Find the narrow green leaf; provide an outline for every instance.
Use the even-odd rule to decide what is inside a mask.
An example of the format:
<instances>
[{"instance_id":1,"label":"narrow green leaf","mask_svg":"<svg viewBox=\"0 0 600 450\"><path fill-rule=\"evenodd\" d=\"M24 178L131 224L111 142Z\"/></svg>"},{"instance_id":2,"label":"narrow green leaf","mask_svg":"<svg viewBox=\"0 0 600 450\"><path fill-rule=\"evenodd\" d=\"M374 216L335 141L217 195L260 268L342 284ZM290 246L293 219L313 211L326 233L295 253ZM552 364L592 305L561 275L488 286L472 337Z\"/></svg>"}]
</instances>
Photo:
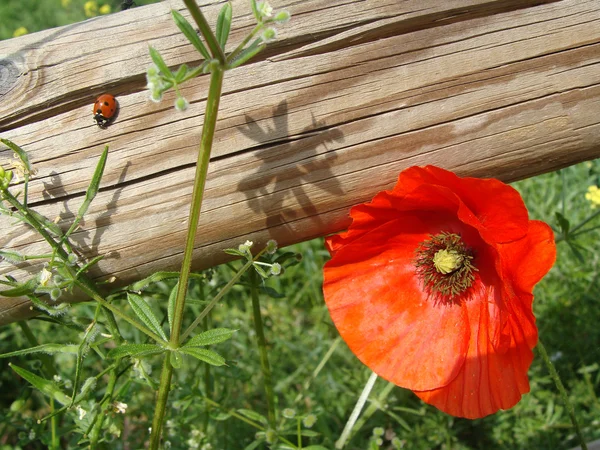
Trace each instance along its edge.
<instances>
[{"instance_id":1,"label":"narrow green leaf","mask_svg":"<svg viewBox=\"0 0 600 450\"><path fill-rule=\"evenodd\" d=\"M26 282L10 289L0 291L0 296L9 297L18 297L28 295L33 295L38 285L38 282L36 278L32 278Z\"/></svg>"},{"instance_id":2,"label":"narrow green leaf","mask_svg":"<svg viewBox=\"0 0 600 450\"><path fill-rule=\"evenodd\" d=\"M149 276L132 284L127 287L127 290L137 291L141 291L153 283L168 279L179 278L179 272L155 272Z\"/></svg>"},{"instance_id":3,"label":"narrow green leaf","mask_svg":"<svg viewBox=\"0 0 600 450\"><path fill-rule=\"evenodd\" d=\"M231 338L233 334L236 330L233 330L225 328L216 328L201 333L188 340L184 347L195 347L211 345L226 341Z\"/></svg>"},{"instance_id":4,"label":"narrow green leaf","mask_svg":"<svg viewBox=\"0 0 600 450\"><path fill-rule=\"evenodd\" d=\"M170 70L163 59L159 52L151 46L149 46L149 51L151 58L160 71L164 76L168 78L172 78L173 76Z\"/></svg>"},{"instance_id":5,"label":"narrow green leaf","mask_svg":"<svg viewBox=\"0 0 600 450\"><path fill-rule=\"evenodd\" d=\"M178 11L172 10L171 12L176 25L197 50L200 52L203 57L207 60L211 59L209 52L192 26Z\"/></svg>"},{"instance_id":6,"label":"narrow green leaf","mask_svg":"<svg viewBox=\"0 0 600 450\"><path fill-rule=\"evenodd\" d=\"M272 298L277 299L285 298L286 296L283 294L277 291L273 288L268 286L260 285L260 290L265 294Z\"/></svg>"},{"instance_id":7,"label":"narrow green leaf","mask_svg":"<svg viewBox=\"0 0 600 450\"><path fill-rule=\"evenodd\" d=\"M171 366L175 369L179 369L182 367L182 363L183 359L180 353L178 352L171 352L170 362Z\"/></svg>"},{"instance_id":8,"label":"narrow green leaf","mask_svg":"<svg viewBox=\"0 0 600 450\"><path fill-rule=\"evenodd\" d=\"M569 232L570 228L570 223L568 219L563 216L560 212L555 212L555 216L559 225L560 226L564 236L567 236Z\"/></svg>"},{"instance_id":9,"label":"narrow green leaf","mask_svg":"<svg viewBox=\"0 0 600 450\"><path fill-rule=\"evenodd\" d=\"M49 231L54 235L58 237L62 237L63 233L59 226L55 223L53 221L49 220L44 216L34 210L30 209L28 211L30 215L31 215L41 224ZM26 221L29 223L26 216Z\"/></svg>"},{"instance_id":10,"label":"narrow green leaf","mask_svg":"<svg viewBox=\"0 0 600 450\"><path fill-rule=\"evenodd\" d=\"M51 354L58 353L77 354L79 346L77 345L67 345L50 343L48 344L44 344L37 346L4 354L0 354L0 358L6 358L14 356L19 356L34 353L42 353Z\"/></svg>"},{"instance_id":11,"label":"narrow green leaf","mask_svg":"<svg viewBox=\"0 0 600 450\"><path fill-rule=\"evenodd\" d=\"M173 319L175 310L175 306L179 282L177 282L171 291L169 296L168 305L168 316L169 330L172 330L173 324Z\"/></svg>"},{"instance_id":12,"label":"narrow green leaf","mask_svg":"<svg viewBox=\"0 0 600 450\"><path fill-rule=\"evenodd\" d=\"M304 450L330 450L325 447L318 445L311 445L307 447L303 447Z\"/></svg>"},{"instance_id":13,"label":"narrow green leaf","mask_svg":"<svg viewBox=\"0 0 600 450\"><path fill-rule=\"evenodd\" d=\"M256 449L259 445L263 443L264 441L263 439L259 439L252 442L247 446L243 449L246 450L252 450Z\"/></svg>"},{"instance_id":14,"label":"narrow green leaf","mask_svg":"<svg viewBox=\"0 0 600 450\"><path fill-rule=\"evenodd\" d=\"M263 423L264 424L268 424L268 421L266 417L252 410L244 409L238 409L237 412L246 417L257 422Z\"/></svg>"},{"instance_id":15,"label":"narrow green leaf","mask_svg":"<svg viewBox=\"0 0 600 450\"><path fill-rule=\"evenodd\" d=\"M67 405L71 403L71 398L65 394L56 386L54 382L47 380L13 364L8 365L19 375L26 380L42 393L54 399L63 405Z\"/></svg>"},{"instance_id":16,"label":"narrow green leaf","mask_svg":"<svg viewBox=\"0 0 600 450\"><path fill-rule=\"evenodd\" d=\"M230 255L234 256L238 256L244 258L245 258L248 256L244 253L243 253L236 249L230 248L232 249L224 249L223 252Z\"/></svg>"},{"instance_id":17,"label":"narrow green leaf","mask_svg":"<svg viewBox=\"0 0 600 450\"><path fill-rule=\"evenodd\" d=\"M127 356L132 357L138 357L145 356L162 353L166 350L159 345L153 344L125 344L111 350L106 357L114 359Z\"/></svg>"},{"instance_id":18,"label":"narrow green leaf","mask_svg":"<svg viewBox=\"0 0 600 450\"><path fill-rule=\"evenodd\" d=\"M178 349L182 353L187 354L207 363L216 366L220 366L225 365L225 360L222 356L217 353L213 351L201 348L193 347L182 347Z\"/></svg>"},{"instance_id":19,"label":"narrow green leaf","mask_svg":"<svg viewBox=\"0 0 600 450\"><path fill-rule=\"evenodd\" d=\"M170 279L179 278L180 274L179 272L172 272L162 271L160 272L156 272L145 278L134 283L126 287L125 290L138 292L143 290L152 284L161 281ZM204 280L205 278L203 274L197 273L190 273L189 277L195 279Z\"/></svg>"},{"instance_id":20,"label":"narrow green leaf","mask_svg":"<svg viewBox=\"0 0 600 450\"><path fill-rule=\"evenodd\" d=\"M175 74L175 80L178 84L182 83L186 76L188 71L188 68L186 64L182 64L179 68Z\"/></svg>"},{"instance_id":21,"label":"narrow green leaf","mask_svg":"<svg viewBox=\"0 0 600 450\"><path fill-rule=\"evenodd\" d=\"M106 164L108 153L108 145L106 145L102 153L98 162L91 181L86 191L84 200L73 222L65 236L69 236L75 230L87 211L91 203L98 192L100 184Z\"/></svg>"},{"instance_id":22,"label":"narrow green leaf","mask_svg":"<svg viewBox=\"0 0 600 450\"><path fill-rule=\"evenodd\" d=\"M135 313L149 329L162 338L167 342L167 338L160 324L160 322L150 307L142 297L136 294L128 293L127 296L129 303Z\"/></svg>"},{"instance_id":23,"label":"narrow green leaf","mask_svg":"<svg viewBox=\"0 0 600 450\"><path fill-rule=\"evenodd\" d=\"M245 49L232 61L228 64L228 68L231 69L235 68L245 63L265 48L266 44L264 44L261 39L256 39L250 46Z\"/></svg>"},{"instance_id":24,"label":"narrow green leaf","mask_svg":"<svg viewBox=\"0 0 600 450\"><path fill-rule=\"evenodd\" d=\"M7 139L0 138L0 141L16 153L25 166L30 173L32 169L27 153L20 147L18 145Z\"/></svg>"},{"instance_id":25,"label":"narrow green leaf","mask_svg":"<svg viewBox=\"0 0 600 450\"><path fill-rule=\"evenodd\" d=\"M82 273L86 272L90 267L96 264L105 257L103 256L105 255L98 255L84 265L77 271L76 276L77 277Z\"/></svg>"},{"instance_id":26,"label":"narrow green leaf","mask_svg":"<svg viewBox=\"0 0 600 450\"><path fill-rule=\"evenodd\" d=\"M230 31L231 24L232 18L232 6L228 1L222 8L218 16L216 27L216 34L217 40L221 48L225 51L226 44Z\"/></svg>"}]
</instances>

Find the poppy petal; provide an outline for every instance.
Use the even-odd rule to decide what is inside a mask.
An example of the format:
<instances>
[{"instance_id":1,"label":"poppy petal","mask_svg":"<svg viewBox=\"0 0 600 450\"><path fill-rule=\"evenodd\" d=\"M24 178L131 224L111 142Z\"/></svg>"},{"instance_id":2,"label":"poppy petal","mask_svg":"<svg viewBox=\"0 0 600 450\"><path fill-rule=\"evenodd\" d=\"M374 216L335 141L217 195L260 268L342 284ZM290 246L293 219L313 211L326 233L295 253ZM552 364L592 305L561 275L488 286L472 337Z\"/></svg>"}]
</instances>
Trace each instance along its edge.
<instances>
[{"instance_id":1,"label":"poppy petal","mask_svg":"<svg viewBox=\"0 0 600 450\"><path fill-rule=\"evenodd\" d=\"M528 223L528 213L520 194L512 187L495 179L486 179L466 177L461 178L452 172L433 166L412 167L405 170L400 174L397 185L393 190L400 197L407 194L424 185L433 185L446 187L456 194L477 219L479 226L473 223L468 223L479 229L482 236L489 243L495 243L509 242L521 238L527 233Z\"/></svg>"},{"instance_id":2,"label":"poppy petal","mask_svg":"<svg viewBox=\"0 0 600 450\"><path fill-rule=\"evenodd\" d=\"M509 324L511 340L508 350L502 353L496 352L486 330L491 319L487 313L486 304L482 302L472 302L469 306L469 321L471 325L471 339L466 360L457 377L448 385L437 389L421 392L415 391L416 395L426 402L451 415L473 419L483 417L496 412L501 409L508 409L515 405L525 393L529 392L527 372L533 358L533 354L522 329L516 321L509 319Z\"/></svg>"}]
</instances>

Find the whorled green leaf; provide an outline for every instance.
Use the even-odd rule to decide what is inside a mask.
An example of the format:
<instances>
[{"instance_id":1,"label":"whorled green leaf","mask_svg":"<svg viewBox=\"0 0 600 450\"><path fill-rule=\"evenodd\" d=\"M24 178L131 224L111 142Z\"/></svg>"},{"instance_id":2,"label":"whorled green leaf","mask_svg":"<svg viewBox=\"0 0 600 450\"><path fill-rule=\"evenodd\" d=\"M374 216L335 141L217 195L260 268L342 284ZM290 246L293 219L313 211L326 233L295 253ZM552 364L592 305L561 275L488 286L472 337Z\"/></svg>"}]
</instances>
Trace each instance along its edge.
<instances>
[{"instance_id":1,"label":"whorled green leaf","mask_svg":"<svg viewBox=\"0 0 600 450\"><path fill-rule=\"evenodd\" d=\"M164 76L168 78L172 78L173 76L170 70L166 64L164 60L158 51L151 46L149 46L149 51L151 58L156 66L157 66L159 70Z\"/></svg>"},{"instance_id":2,"label":"whorled green leaf","mask_svg":"<svg viewBox=\"0 0 600 450\"><path fill-rule=\"evenodd\" d=\"M77 345L69 345L49 343L25 349L15 351L3 354L0 354L0 358L5 358L30 354L35 353L42 353L51 354L58 353L73 354L77 355L79 346Z\"/></svg>"},{"instance_id":3,"label":"whorled green leaf","mask_svg":"<svg viewBox=\"0 0 600 450\"><path fill-rule=\"evenodd\" d=\"M176 10L172 10L171 12L176 25L197 50L201 53L203 57L207 60L211 59L210 54L198 35L190 23Z\"/></svg>"},{"instance_id":4,"label":"whorled green leaf","mask_svg":"<svg viewBox=\"0 0 600 450\"><path fill-rule=\"evenodd\" d=\"M228 1L221 9L219 13L216 25L216 37L219 44L221 48L225 51L226 44L230 31L231 24L232 18L232 6Z\"/></svg>"},{"instance_id":5,"label":"whorled green leaf","mask_svg":"<svg viewBox=\"0 0 600 450\"><path fill-rule=\"evenodd\" d=\"M268 421L266 417L252 410L244 409L238 409L237 412L246 417L257 422L265 424L268 424Z\"/></svg>"},{"instance_id":6,"label":"whorled green leaf","mask_svg":"<svg viewBox=\"0 0 600 450\"><path fill-rule=\"evenodd\" d=\"M71 403L71 398L65 394L58 388L54 382L47 380L13 364L8 365L19 375L26 380L37 389L44 394L52 398L63 405L67 405Z\"/></svg>"},{"instance_id":7,"label":"whorled green leaf","mask_svg":"<svg viewBox=\"0 0 600 450\"><path fill-rule=\"evenodd\" d=\"M167 342L167 338L160 324L160 322L146 301L139 295L128 292L127 296L129 303L135 313L149 329L162 338Z\"/></svg>"},{"instance_id":8,"label":"whorled green leaf","mask_svg":"<svg viewBox=\"0 0 600 450\"><path fill-rule=\"evenodd\" d=\"M209 364L216 366L220 366L225 365L225 360L222 356L215 352L210 350L201 348L193 347L182 347L177 350L180 352L194 357Z\"/></svg>"},{"instance_id":9,"label":"whorled green leaf","mask_svg":"<svg viewBox=\"0 0 600 450\"><path fill-rule=\"evenodd\" d=\"M106 357L114 359L128 356L131 357L139 357L152 355L161 353L166 351L164 347L154 344L125 344L111 350Z\"/></svg>"},{"instance_id":10,"label":"whorled green leaf","mask_svg":"<svg viewBox=\"0 0 600 450\"><path fill-rule=\"evenodd\" d=\"M199 347L204 346L211 345L223 342L231 338L233 334L236 330L233 330L225 328L216 328L201 333L193 337L187 341L183 347Z\"/></svg>"},{"instance_id":11,"label":"whorled green leaf","mask_svg":"<svg viewBox=\"0 0 600 450\"><path fill-rule=\"evenodd\" d=\"M250 46L245 49L232 61L228 63L228 68L231 69L235 68L245 63L265 48L266 44L261 40L257 38Z\"/></svg>"}]
</instances>

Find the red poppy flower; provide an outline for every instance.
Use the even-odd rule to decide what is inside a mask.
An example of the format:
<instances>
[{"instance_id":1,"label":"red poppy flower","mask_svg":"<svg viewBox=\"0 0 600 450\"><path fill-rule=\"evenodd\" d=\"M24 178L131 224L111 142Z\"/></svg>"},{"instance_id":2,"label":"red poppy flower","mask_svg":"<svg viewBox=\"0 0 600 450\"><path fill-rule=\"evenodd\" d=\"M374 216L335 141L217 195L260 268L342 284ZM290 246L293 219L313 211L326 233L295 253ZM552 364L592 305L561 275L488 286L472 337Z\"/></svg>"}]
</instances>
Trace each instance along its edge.
<instances>
[{"instance_id":1,"label":"red poppy flower","mask_svg":"<svg viewBox=\"0 0 600 450\"><path fill-rule=\"evenodd\" d=\"M461 178L451 172L433 166L409 168L402 172L394 189L377 194L371 202L353 207L350 213L353 220L347 232L325 238L332 257L324 267L324 296L332 318L342 337L360 360L380 376L402 387L413 390L420 398L450 415L477 418L514 406L529 389L527 373L537 340L537 330L532 309L532 288L551 268L556 257L553 231L543 222L529 220L525 205L515 189L495 179Z\"/></svg>"}]
</instances>

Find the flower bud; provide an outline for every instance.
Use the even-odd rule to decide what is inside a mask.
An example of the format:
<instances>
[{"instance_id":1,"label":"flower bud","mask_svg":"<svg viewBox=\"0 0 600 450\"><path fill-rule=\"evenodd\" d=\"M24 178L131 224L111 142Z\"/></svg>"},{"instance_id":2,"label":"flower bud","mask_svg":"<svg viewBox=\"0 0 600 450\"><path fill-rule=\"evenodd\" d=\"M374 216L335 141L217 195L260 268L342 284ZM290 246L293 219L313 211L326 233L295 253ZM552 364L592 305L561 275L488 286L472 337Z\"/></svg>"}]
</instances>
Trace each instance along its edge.
<instances>
[{"instance_id":1,"label":"flower bud","mask_svg":"<svg viewBox=\"0 0 600 450\"><path fill-rule=\"evenodd\" d=\"M290 20L291 16L289 12L284 10L277 13L273 19L274 23L282 24L286 23Z\"/></svg>"},{"instance_id":2,"label":"flower bud","mask_svg":"<svg viewBox=\"0 0 600 450\"><path fill-rule=\"evenodd\" d=\"M261 40L266 43L275 40L277 37L277 33L275 29L275 28L270 27L263 31L261 35Z\"/></svg>"},{"instance_id":3,"label":"flower bud","mask_svg":"<svg viewBox=\"0 0 600 450\"><path fill-rule=\"evenodd\" d=\"M188 109L189 103L184 97L180 96L176 98L175 105L175 109L181 112L182 112Z\"/></svg>"}]
</instances>

